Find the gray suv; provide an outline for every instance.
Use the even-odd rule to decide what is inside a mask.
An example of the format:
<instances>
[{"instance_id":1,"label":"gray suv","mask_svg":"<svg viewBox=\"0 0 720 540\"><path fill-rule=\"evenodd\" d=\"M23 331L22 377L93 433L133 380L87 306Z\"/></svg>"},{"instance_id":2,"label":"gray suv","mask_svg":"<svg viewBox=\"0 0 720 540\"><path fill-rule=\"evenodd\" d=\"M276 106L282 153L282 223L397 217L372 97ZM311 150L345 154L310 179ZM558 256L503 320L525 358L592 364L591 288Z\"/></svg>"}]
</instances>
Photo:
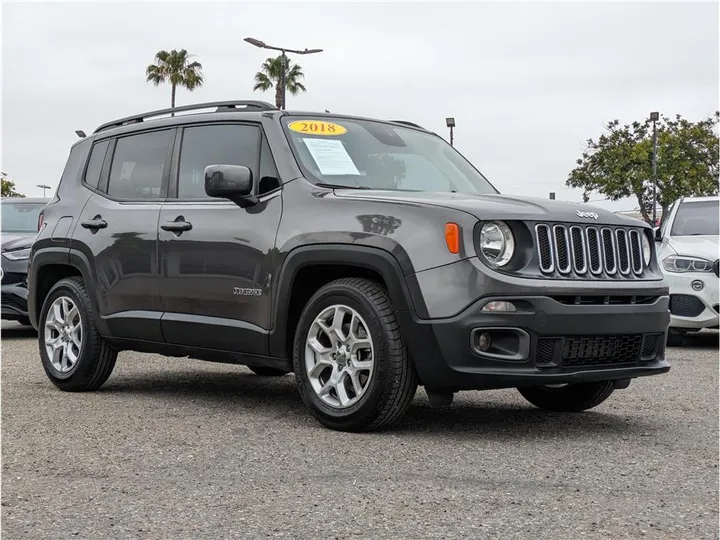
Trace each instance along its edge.
<instances>
[{"instance_id":1,"label":"gray suv","mask_svg":"<svg viewBox=\"0 0 720 540\"><path fill-rule=\"evenodd\" d=\"M583 205L500 195L488 180L442 138L414 124L317 113L285 112L257 100L199 104L143 114L106 123L72 147L56 196L46 207L42 228L32 249L29 276L29 313L39 332L39 350L47 377L63 391L98 389L112 373L118 351L131 350L245 365L262 377L294 373L302 400L319 422L336 430L359 431L383 428L401 419L421 384L434 405L448 405L457 391L516 387L535 406L556 411L580 411L596 406L634 378L668 372L664 347L669 322L668 291L656 259L651 228L637 221Z\"/></svg>"}]
</instances>

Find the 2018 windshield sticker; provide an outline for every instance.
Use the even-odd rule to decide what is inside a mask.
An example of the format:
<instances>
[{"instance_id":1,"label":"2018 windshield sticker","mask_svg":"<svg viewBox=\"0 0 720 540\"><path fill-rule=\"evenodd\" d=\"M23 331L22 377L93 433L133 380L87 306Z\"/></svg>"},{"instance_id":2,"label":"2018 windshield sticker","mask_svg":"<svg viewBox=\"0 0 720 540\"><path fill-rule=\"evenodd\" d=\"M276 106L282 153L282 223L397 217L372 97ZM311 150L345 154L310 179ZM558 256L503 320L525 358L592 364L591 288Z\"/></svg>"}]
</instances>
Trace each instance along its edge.
<instances>
[{"instance_id":1,"label":"2018 windshield sticker","mask_svg":"<svg viewBox=\"0 0 720 540\"><path fill-rule=\"evenodd\" d=\"M335 136L347 133L347 129L343 126L335 123L317 120L298 120L291 123L287 126L291 130L299 133L326 136Z\"/></svg>"},{"instance_id":2,"label":"2018 windshield sticker","mask_svg":"<svg viewBox=\"0 0 720 540\"><path fill-rule=\"evenodd\" d=\"M361 175L343 144L341 140L333 140L313 138L302 138L303 141L322 175Z\"/></svg>"}]
</instances>

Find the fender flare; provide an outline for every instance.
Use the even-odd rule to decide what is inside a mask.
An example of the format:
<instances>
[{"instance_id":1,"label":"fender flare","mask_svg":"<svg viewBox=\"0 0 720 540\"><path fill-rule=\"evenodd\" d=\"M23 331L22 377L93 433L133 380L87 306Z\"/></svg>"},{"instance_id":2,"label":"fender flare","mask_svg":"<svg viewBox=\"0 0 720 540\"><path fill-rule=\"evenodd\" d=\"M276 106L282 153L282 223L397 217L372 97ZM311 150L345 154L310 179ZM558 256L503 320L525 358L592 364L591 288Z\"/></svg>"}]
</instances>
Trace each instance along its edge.
<instances>
[{"instance_id":1,"label":"fender flare","mask_svg":"<svg viewBox=\"0 0 720 540\"><path fill-rule=\"evenodd\" d=\"M270 355L284 358L287 354L287 319L295 278L300 270L309 266L327 264L340 264L354 266L375 271L383 278L396 311L418 312L423 313L427 311L421 296L413 293L420 293L415 279L407 279L397 259L390 253L382 249L368 246L337 244L318 244L298 247L287 254L278 273L273 301L273 319L272 330L269 335Z\"/></svg>"}]
</instances>

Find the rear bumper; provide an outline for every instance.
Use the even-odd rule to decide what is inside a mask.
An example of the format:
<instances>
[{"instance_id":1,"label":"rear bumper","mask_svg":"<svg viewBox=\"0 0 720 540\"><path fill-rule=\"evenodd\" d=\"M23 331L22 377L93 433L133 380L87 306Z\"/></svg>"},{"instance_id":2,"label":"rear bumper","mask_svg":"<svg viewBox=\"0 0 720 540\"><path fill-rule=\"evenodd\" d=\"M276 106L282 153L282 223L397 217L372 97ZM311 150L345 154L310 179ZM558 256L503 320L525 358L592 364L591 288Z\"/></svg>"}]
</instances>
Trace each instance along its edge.
<instances>
[{"instance_id":1,"label":"rear bumper","mask_svg":"<svg viewBox=\"0 0 720 540\"><path fill-rule=\"evenodd\" d=\"M446 319L422 320L407 311L396 313L406 342L422 383L429 388L443 390L487 389L632 378L665 373L671 368L665 357L665 341L670 319L668 295L661 295L648 304L594 305L569 305L545 296L486 297L473 304L454 317ZM518 336L518 354L498 358L479 351L471 336L487 329L491 335L505 329ZM482 312L483 304L494 299L513 301L519 308L516 312Z\"/></svg>"}]
</instances>

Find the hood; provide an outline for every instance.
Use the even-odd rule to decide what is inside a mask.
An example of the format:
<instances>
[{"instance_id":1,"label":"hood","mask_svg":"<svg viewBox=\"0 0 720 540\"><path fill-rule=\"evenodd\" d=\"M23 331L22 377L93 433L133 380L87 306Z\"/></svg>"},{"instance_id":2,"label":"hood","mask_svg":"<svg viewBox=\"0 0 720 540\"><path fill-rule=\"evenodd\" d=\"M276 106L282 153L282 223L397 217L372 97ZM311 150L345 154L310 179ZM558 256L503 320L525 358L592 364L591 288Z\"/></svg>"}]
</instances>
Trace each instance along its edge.
<instances>
[{"instance_id":1,"label":"hood","mask_svg":"<svg viewBox=\"0 0 720 540\"><path fill-rule=\"evenodd\" d=\"M341 198L350 198L360 200L373 200L405 204L438 206L463 211L475 216L479 220L501 219L506 220L549 221L646 227L645 222L581 203L574 203L544 199L495 194L479 195L437 192L414 192L344 189L335 189L335 195ZM598 217L580 217L577 212L594 213Z\"/></svg>"},{"instance_id":2,"label":"hood","mask_svg":"<svg viewBox=\"0 0 720 540\"><path fill-rule=\"evenodd\" d=\"M667 246L674 250L676 254L681 255L699 257L709 260L714 261L719 258L720 244L720 237L716 235L701 236L667 236Z\"/></svg>"},{"instance_id":3,"label":"hood","mask_svg":"<svg viewBox=\"0 0 720 540\"><path fill-rule=\"evenodd\" d=\"M38 233L33 232L31 233L2 233L0 237L0 249L2 252L9 251L13 251L31 247Z\"/></svg>"}]
</instances>

